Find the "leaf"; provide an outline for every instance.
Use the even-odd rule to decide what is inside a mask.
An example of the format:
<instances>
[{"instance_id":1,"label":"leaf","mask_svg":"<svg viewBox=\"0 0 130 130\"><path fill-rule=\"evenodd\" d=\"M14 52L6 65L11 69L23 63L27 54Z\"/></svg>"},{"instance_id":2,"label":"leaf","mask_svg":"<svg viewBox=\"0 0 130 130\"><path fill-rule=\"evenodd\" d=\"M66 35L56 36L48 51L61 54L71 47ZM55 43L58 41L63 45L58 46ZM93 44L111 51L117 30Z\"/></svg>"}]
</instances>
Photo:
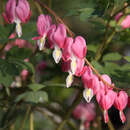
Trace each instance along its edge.
<instances>
[{"instance_id":1,"label":"leaf","mask_svg":"<svg viewBox=\"0 0 130 130\"><path fill-rule=\"evenodd\" d=\"M27 58L32 54L32 50L27 48L19 48L16 46L12 48L11 47L10 51L7 52L7 58L11 57L20 59L25 60L23 59Z\"/></svg>"},{"instance_id":2,"label":"leaf","mask_svg":"<svg viewBox=\"0 0 130 130\"><path fill-rule=\"evenodd\" d=\"M16 58L10 58L9 61L16 64L17 65L23 69L26 69L33 74L35 73L35 70L33 65L29 62L24 62L23 60Z\"/></svg>"},{"instance_id":3,"label":"leaf","mask_svg":"<svg viewBox=\"0 0 130 130\"><path fill-rule=\"evenodd\" d=\"M37 35L36 22L28 22L27 24L23 24L22 26L22 30L23 34L21 38L22 39L30 41L33 41L32 38Z\"/></svg>"},{"instance_id":4,"label":"leaf","mask_svg":"<svg viewBox=\"0 0 130 130\"><path fill-rule=\"evenodd\" d=\"M118 70L121 68L118 64L109 62L105 62L104 72L108 74L115 74L117 69Z\"/></svg>"},{"instance_id":5,"label":"leaf","mask_svg":"<svg viewBox=\"0 0 130 130\"><path fill-rule=\"evenodd\" d=\"M86 8L82 10L81 9L82 13L80 15L80 20L83 21L87 20L92 14L94 12L94 8Z\"/></svg>"},{"instance_id":6,"label":"leaf","mask_svg":"<svg viewBox=\"0 0 130 130\"><path fill-rule=\"evenodd\" d=\"M48 96L46 92L44 91L38 91L36 92L26 92L18 96L15 101L18 102L21 100L23 100L27 102L36 103L41 103L49 101L48 100Z\"/></svg>"},{"instance_id":7,"label":"leaf","mask_svg":"<svg viewBox=\"0 0 130 130\"><path fill-rule=\"evenodd\" d=\"M103 61L117 61L121 59L123 57L118 53L108 53L110 54L106 54L103 58Z\"/></svg>"},{"instance_id":8,"label":"leaf","mask_svg":"<svg viewBox=\"0 0 130 130\"><path fill-rule=\"evenodd\" d=\"M34 91L36 92L37 91L45 87L45 85L41 84L33 83L35 84L29 84L29 86L28 87Z\"/></svg>"},{"instance_id":9,"label":"leaf","mask_svg":"<svg viewBox=\"0 0 130 130\"><path fill-rule=\"evenodd\" d=\"M7 74L5 75L2 74L0 70L0 84L2 84L6 87L9 87L13 81L13 77L12 76Z\"/></svg>"},{"instance_id":10,"label":"leaf","mask_svg":"<svg viewBox=\"0 0 130 130\"><path fill-rule=\"evenodd\" d=\"M96 67L96 71L97 70L101 73L103 73L104 72L103 67L96 61L94 60L90 63L94 66L95 69Z\"/></svg>"},{"instance_id":11,"label":"leaf","mask_svg":"<svg viewBox=\"0 0 130 130\"><path fill-rule=\"evenodd\" d=\"M124 59L129 62L130 62L130 56L125 56Z\"/></svg>"}]
</instances>

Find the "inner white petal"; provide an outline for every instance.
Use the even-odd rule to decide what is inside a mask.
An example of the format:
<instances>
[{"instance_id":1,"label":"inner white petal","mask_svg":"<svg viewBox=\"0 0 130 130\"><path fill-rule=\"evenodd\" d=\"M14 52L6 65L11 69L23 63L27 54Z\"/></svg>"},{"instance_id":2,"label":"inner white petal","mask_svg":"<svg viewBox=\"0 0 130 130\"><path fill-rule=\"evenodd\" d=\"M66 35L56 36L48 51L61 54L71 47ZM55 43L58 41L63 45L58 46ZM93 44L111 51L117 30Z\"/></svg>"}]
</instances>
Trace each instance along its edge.
<instances>
[{"instance_id":1,"label":"inner white petal","mask_svg":"<svg viewBox=\"0 0 130 130\"><path fill-rule=\"evenodd\" d=\"M42 38L37 41L38 46L40 51L42 51L44 48L46 40L46 35L44 34Z\"/></svg>"},{"instance_id":2,"label":"inner white petal","mask_svg":"<svg viewBox=\"0 0 130 130\"><path fill-rule=\"evenodd\" d=\"M93 96L93 90L90 88L86 88L83 92L83 96L88 103L90 102Z\"/></svg>"},{"instance_id":3,"label":"inner white petal","mask_svg":"<svg viewBox=\"0 0 130 130\"><path fill-rule=\"evenodd\" d=\"M75 73L77 68L76 57L73 56L71 59L71 70L74 75Z\"/></svg>"},{"instance_id":4,"label":"inner white petal","mask_svg":"<svg viewBox=\"0 0 130 130\"><path fill-rule=\"evenodd\" d=\"M60 48L57 46L55 46L54 49L53 53L53 57L56 63L60 63L59 62L62 56L62 52Z\"/></svg>"},{"instance_id":5,"label":"inner white petal","mask_svg":"<svg viewBox=\"0 0 130 130\"><path fill-rule=\"evenodd\" d=\"M71 85L73 81L73 74L71 73L70 72L66 79L66 86L68 89Z\"/></svg>"}]
</instances>

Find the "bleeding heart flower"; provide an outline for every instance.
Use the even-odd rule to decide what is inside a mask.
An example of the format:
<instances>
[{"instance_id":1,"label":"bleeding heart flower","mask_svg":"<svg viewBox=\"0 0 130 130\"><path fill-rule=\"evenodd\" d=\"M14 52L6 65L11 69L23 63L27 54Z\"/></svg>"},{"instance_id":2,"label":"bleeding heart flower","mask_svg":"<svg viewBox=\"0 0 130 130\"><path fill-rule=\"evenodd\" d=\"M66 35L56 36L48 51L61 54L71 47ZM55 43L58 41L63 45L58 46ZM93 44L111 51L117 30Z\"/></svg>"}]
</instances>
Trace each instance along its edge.
<instances>
[{"instance_id":1,"label":"bleeding heart flower","mask_svg":"<svg viewBox=\"0 0 130 130\"><path fill-rule=\"evenodd\" d=\"M83 71L84 65L84 60L82 59L77 59L76 63L77 65L76 71L75 74L72 73L71 68L71 63L72 61L71 60L65 61L63 60L62 66L62 70L65 72L68 72L70 74L67 76L66 83L67 87L70 87L72 83L74 78L73 79L74 75L78 76L81 76Z\"/></svg>"},{"instance_id":2,"label":"bleeding heart flower","mask_svg":"<svg viewBox=\"0 0 130 130\"><path fill-rule=\"evenodd\" d=\"M103 91L105 90L100 90L96 95L97 102L98 102L103 109L104 111L104 117L105 123L107 123L109 119L108 116L108 109L110 109L114 102L116 95L117 94L113 91L111 90Z\"/></svg>"},{"instance_id":3,"label":"bleeding heart flower","mask_svg":"<svg viewBox=\"0 0 130 130\"><path fill-rule=\"evenodd\" d=\"M28 21L30 17L31 13L29 3L28 4L27 0L18 0L18 4L16 6L16 0L8 0L7 4L6 5L6 9L4 13L3 12L3 16L6 22L10 23L14 23L15 21L16 25L16 31L18 35L18 37L21 37L22 36L22 32L21 23L24 23Z\"/></svg>"},{"instance_id":4,"label":"bleeding heart flower","mask_svg":"<svg viewBox=\"0 0 130 130\"><path fill-rule=\"evenodd\" d=\"M62 53L61 49L63 49L65 41L67 35L66 32L66 28L63 24L59 24L56 30L53 35L53 40L54 46L53 57L56 63L60 63L59 62L62 57Z\"/></svg>"},{"instance_id":5,"label":"bleeding heart flower","mask_svg":"<svg viewBox=\"0 0 130 130\"><path fill-rule=\"evenodd\" d=\"M128 102L128 96L126 92L124 91L120 91L117 96L117 93L116 95L114 103L114 106L118 109L120 113L119 112L122 123L124 123L126 119L124 113L123 112L123 108L124 110Z\"/></svg>"},{"instance_id":6,"label":"bleeding heart flower","mask_svg":"<svg viewBox=\"0 0 130 130\"><path fill-rule=\"evenodd\" d=\"M44 49L46 39L46 35L47 36L49 31L51 27L52 21L50 16L49 15L45 15L41 14L38 18L37 23L37 29L39 36L38 37L34 37L33 40L37 40L37 43L40 51Z\"/></svg>"}]
</instances>

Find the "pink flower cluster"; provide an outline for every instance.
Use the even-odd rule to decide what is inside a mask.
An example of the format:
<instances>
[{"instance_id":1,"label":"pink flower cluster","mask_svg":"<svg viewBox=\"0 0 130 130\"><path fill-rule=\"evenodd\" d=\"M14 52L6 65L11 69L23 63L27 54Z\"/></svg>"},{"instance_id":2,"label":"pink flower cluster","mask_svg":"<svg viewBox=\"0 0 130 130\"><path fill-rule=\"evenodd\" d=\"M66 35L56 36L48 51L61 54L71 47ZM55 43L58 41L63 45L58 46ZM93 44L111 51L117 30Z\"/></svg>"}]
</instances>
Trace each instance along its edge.
<instances>
[{"instance_id":1,"label":"pink flower cluster","mask_svg":"<svg viewBox=\"0 0 130 130\"><path fill-rule=\"evenodd\" d=\"M62 24L59 24L56 28L56 25L51 23L53 22L52 21L50 16L41 14L38 18L37 25L37 30L39 35L38 37L34 37L33 40L37 40L37 44L39 48L39 50L43 50L45 46L45 42L47 37L50 48L54 49L52 54L55 62L58 63L62 59L64 71L67 71L69 74L66 80L66 86L69 87L70 87L73 81L73 77L74 75L79 76L81 76L84 66L85 62L84 60L87 50L86 43L84 38L80 36L78 36L74 39L70 37L67 37L66 27Z\"/></svg>"},{"instance_id":2,"label":"pink flower cluster","mask_svg":"<svg viewBox=\"0 0 130 130\"><path fill-rule=\"evenodd\" d=\"M73 113L72 113L75 118L80 120L82 120L80 121L84 123L84 127L88 129L90 125L91 121L93 121L95 119L96 115L95 107L94 103L88 103L90 104L86 103L81 103L74 109Z\"/></svg>"},{"instance_id":3,"label":"pink flower cluster","mask_svg":"<svg viewBox=\"0 0 130 130\"><path fill-rule=\"evenodd\" d=\"M104 111L104 115L105 123L107 123L109 118L108 117L108 111L112 106L113 105L119 110L120 114L121 121L124 123L125 121L125 117L123 113L123 110L126 106L128 102L128 96L126 92L125 91L121 91L118 93L113 91L113 88L112 88L107 85L102 82L104 81L99 80L99 78L94 74L92 72L91 68L87 66L85 66L84 69L85 69L83 75L82 73L82 78L85 90L83 91L83 95L87 102L91 102L90 101L94 95L96 95L96 99L98 103ZM112 83L111 79L108 75L104 74L101 76L103 80L112 85Z\"/></svg>"},{"instance_id":4,"label":"pink flower cluster","mask_svg":"<svg viewBox=\"0 0 130 130\"><path fill-rule=\"evenodd\" d=\"M78 36L75 38L69 37L67 36L66 27L62 24L58 24L57 28L56 25L52 23L51 17L50 16L41 14L38 18L37 24L37 28L39 36L32 39L37 40L37 44L39 48L39 50L43 50L43 49L45 45L45 41L46 37L47 37L50 48L54 49L52 54L55 61L57 64L62 58L62 69L64 72L68 72L69 74L66 79L66 88L70 87L73 81L74 76L76 76L81 77L85 88L83 92L83 95L87 102L90 102L92 97L95 95L98 103L103 108L104 112L104 117L106 124L108 121L108 111L112 106L113 104L120 112L120 117L123 123L125 121L125 117L123 113L123 110L126 106L128 101L128 97L125 91L121 91L118 93L114 92L113 89L102 81L94 74L89 66L84 66L85 64L85 58L87 50L86 42L84 38L80 36ZM105 74L101 76L105 81L111 85L113 85L111 81L111 78L107 75Z\"/></svg>"},{"instance_id":5,"label":"pink flower cluster","mask_svg":"<svg viewBox=\"0 0 130 130\"><path fill-rule=\"evenodd\" d=\"M3 12L3 16L4 18L7 23L12 23L10 24L15 23L16 23L16 31L18 35L18 37L21 37L22 36L22 32L21 23L25 23L28 22L29 18L30 20L31 13L29 3L28 4L27 0L18 0L18 4L16 0L8 0L7 4L6 5L6 9L4 13Z\"/></svg>"}]
</instances>

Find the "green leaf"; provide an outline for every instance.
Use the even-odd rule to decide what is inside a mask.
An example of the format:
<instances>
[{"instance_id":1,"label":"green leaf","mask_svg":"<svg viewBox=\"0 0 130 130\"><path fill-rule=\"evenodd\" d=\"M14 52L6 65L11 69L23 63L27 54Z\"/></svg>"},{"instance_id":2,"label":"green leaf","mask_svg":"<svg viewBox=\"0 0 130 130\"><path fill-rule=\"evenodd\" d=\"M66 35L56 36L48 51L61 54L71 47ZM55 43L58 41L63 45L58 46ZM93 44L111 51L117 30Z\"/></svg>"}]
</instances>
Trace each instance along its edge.
<instances>
[{"instance_id":1,"label":"green leaf","mask_svg":"<svg viewBox=\"0 0 130 130\"><path fill-rule=\"evenodd\" d=\"M19 48L16 46L12 48L11 47L10 51L7 52L7 58L11 57L20 59L24 60L24 59L29 57L32 53L32 50L28 48Z\"/></svg>"},{"instance_id":2,"label":"green leaf","mask_svg":"<svg viewBox=\"0 0 130 130\"><path fill-rule=\"evenodd\" d=\"M104 73L103 67L96 61L94 59L91 63L94 67L95 69L96 67L96 71L97 69L100 73Z\"/></svg>"},{"instance_id":3,"label":"green leaf","mask_svg":"<svg viewBox=\"0 0 130 130\"><path fill-rule=\"evenodd\" d=\"M130 61L130 56L125 56L124 59L128 61L129 63Z\"/></svg>"},{"instance_id":4,"label":"green leaf","mask_svg":"<svg viewBox=\"0 0 130 130\"><path fill-rule=\"evenodd\" d=\"M41 84L33 83L35 84L29 84L29 86L28 87L34 91L37 91L45 87L45 85Z\"/></svg>"},{"instance_id":5,"label":"green leaf","mask_svg":"<svg viewBox=\"0 0 130 130\"><path fill-rule=\"evenodd\" d=\"M13 77L10 75L6 74L2 74L0 70L0 84L2 84L6 87L9 87L13 81Z\"/></svg>"},{"instance_id":6,"label":"green leaf","mask_svg":"<svg viewBox=\"0 0 130 130\"><path fill-rule=\"evenodd\" d=\"M82 12L80 15L80 20L83 21L87 20L90 16L91 18L92 13L94 12L94 8L86 8L81 10Z\"/></svg>"},{"instance_id":7,"label":"green leaf","mask_svg":"<svg viewBox=\"0 0 130 130\"><path fill-rule=\"evenodd\" d=\"M49 101L48 100L48 94L44 91L39 91L35 92L26 92L18 96L15 101L18 102L21 100L23 100L27 102L36 103L41 103Z\"/></svg>"},{"instance_id":8,"label":"green leaf","mask_svg":"<svg viewBox=\"0 0 130 130\"><path fill-rule=\"evenodd\" d=\"M118 53L108 53L110 54L106 54L103 58L103 61L117 61L121 59L123 57Z\"/></svg>"}]
</instances>

